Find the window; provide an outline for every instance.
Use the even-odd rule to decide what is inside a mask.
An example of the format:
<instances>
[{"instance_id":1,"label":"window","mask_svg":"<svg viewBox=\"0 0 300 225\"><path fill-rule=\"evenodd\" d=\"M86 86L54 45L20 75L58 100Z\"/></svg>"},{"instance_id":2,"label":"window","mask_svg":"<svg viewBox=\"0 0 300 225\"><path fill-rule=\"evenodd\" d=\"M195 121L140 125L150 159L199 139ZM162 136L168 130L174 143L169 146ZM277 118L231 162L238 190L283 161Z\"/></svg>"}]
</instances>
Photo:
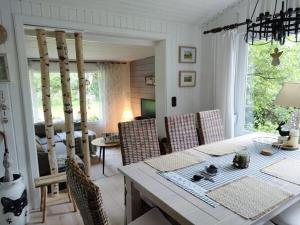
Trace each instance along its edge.
<instances>
[{"instance_id":1,"label":"window","mask_svg":"<svg viewBox=\"0 0 300 225\"><path fill-rule=\"evenodd\" d=\"M100 87L102 83L102 78L98 71L89 71L86 72L87 88L87 111L88 121L95 121L102 120L102 110L101 112L102 105ZM41 75L39 69L35 69L32 67L30 67L30 79L32 98L34 117L34 122L39 122L44 121L42 102L41 79ZM60 73L55 70L50 72L51 101L52 107L52 112L53 120L64 120L63 103L61 88ZM73 112L74 120L80 120L80 103L79 98L78 77L77 73L70 71L70 83L71 87L72 97Z\"/></svg>"},{"instance_id":2,"label":"window","mask_svg":"<svg viewBox=\"0 0 300 225\"><path fill-rule=\"evenodd\" d=\"M274 42L273 45L271 43L264 45L257 45L249 46L248 61L248 72L246 80L245 118L245 129L255 131L275 132L279 122L289 120L291 112L295 109L276 106L274 103L276 97L284 82L291 81L300 80L300 45L287 40L285 45L281 46ZM276 47L280 51L284 51L280 58L280 65L275 67L271 65L272 59L271 55Z\"/></svg>"}]
</instances>

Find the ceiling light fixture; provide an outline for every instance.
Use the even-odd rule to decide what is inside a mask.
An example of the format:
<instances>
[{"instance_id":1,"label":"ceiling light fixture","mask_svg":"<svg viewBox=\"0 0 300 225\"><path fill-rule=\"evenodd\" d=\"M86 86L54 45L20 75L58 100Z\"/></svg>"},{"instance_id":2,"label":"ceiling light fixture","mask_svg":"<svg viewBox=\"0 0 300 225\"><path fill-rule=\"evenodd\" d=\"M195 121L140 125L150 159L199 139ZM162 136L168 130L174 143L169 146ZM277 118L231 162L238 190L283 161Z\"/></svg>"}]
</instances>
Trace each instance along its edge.
<instances>
[{"instance_id":1,"label":"ceiling light fixture","mask_svg":"<svg viewBox=\"0 0 300 225\"><path fill-rule=\"evenodd\" d=\"M300 30L300 8L288 8L288 0L282 2L282 4L280 12L276 13L277 7L277 0L275 2L274 11L273 15L268 11L259 14L259 15L253 22L253 17L255 13L259 0L257 0L255 7L252 14L251 19L246 19L245 22L233 24L222 27L212 29L208 31L204 31L204 34L212 33L216 33L220 32L224 30L229 30L237 28L243 25L247 25L247 30L245 36L245 41L248 43L253 45L255 41L263 40L267 43L275 41L279 42L283 46L287 37L293 35L294 39L293 42L299 42L298 34Z\"/></svg>"}]
</instances>

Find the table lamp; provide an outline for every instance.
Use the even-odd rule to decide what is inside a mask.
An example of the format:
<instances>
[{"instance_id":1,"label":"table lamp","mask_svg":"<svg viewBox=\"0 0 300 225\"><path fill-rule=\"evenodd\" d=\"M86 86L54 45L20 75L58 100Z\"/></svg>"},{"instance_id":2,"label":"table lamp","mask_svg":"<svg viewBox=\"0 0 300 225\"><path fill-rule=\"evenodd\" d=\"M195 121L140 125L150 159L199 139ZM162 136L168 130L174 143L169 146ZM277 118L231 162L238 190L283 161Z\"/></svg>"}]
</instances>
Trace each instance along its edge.
<instances>
[{"instance_id":1,"label":"table lamp","mask_svg":"<svg viewBox=\"0 0 300 225\"><path fill-rule=\"evenodd\" d=\"M286 107L292 107L296 108L297 112L296 114L294 127L290 129L290 137L288 141L287 145L296 148L298 148L299 134L299 127L300 117L299 113L300 105L300 82L286 82L281 89L275 100L275 104L278 105Z\"/></svg>"}]
</instances>

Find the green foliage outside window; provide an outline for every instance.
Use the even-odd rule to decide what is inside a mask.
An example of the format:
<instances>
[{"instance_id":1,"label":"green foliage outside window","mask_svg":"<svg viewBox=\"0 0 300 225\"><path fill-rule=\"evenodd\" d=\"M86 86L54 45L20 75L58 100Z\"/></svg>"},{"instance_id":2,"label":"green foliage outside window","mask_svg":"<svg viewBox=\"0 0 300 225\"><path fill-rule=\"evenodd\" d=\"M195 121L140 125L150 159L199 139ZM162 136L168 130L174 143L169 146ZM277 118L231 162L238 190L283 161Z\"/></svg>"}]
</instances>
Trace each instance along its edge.
<instances>
[{"instance_id":1,"label":"green foliage outside window","mask_svg":"<svg viewBox=\"0 0 300 225\"><path fill-rule=\"evenodd\" d=\"M98 73L86 73L87 84L87 113L89 121L96 121L102 119L101 109L101 105L100 86L101 80ZM50 75L51 100L51 104L53 120L64 120L63 106L63 102L61 90L61 85L60 74L51 72ZM33 72L31 79L31 84L33 99L33 111L35 111L35 122L43 121L42 97L41 86L41 74L38 72ZM70 82L72 98L73 110L73 115L75 120L80 120L80 103L79 98L78 77L77 73L70 73Z\"/></svg>"},{"instance_id":2,"label":"green foliage outside window","mask_svg":"<svg viewBox=\"0 0 300 225\"><path fill-rule=\"evenodd\" d=\"M275 132L279 122L289 120L291 113L295 109L276 106L274 103L276 97L284 82L289 81L300 81L300 44L287 41L283 47L274 42L273 45L271 43L264 45L259 45L249 46L248 73L246 87L246 107L245 129L255 131ZM283 53L280 59L281 64L275 67L271 65L272 59L270 55L276 47Z\"/></svg>"}]
</instances>

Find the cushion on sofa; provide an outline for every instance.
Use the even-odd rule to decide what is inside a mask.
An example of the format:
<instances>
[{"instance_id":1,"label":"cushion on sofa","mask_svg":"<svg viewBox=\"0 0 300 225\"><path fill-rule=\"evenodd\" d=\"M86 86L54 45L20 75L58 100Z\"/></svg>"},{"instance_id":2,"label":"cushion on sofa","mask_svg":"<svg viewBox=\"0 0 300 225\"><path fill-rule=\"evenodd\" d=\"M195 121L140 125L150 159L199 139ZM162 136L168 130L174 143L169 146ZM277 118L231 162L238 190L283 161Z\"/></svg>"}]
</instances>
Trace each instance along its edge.
<instances>
[{"instance_id":1,"label":"cushion on sofa","mask_svg":"<svg viewBox=\"0 0 300 225\"><path fill-rule=\"evenodd\" d=\"M47 145L43 145L43 152L39 152L37 153L38 157L39 171L41 176L49 175L50 173L50 169L48 156L47 149ZM55 150L58 164L58 168L59 172L64 172L65 170L65 161L67 156L66 147L63 142L58 142L57 144L56 142ZM75 156L75 160L80 166L82 169L84 166L84 165L81 159L76 155Z\"/></svg>"},{"instance_id":2,"label":"cushion on sofa","mask_svg":"<svg viewBox=\"0 0 300 225\"><path fill-rule=\"evenodd\" d=\"M44 137L46 136L45 125L43 122L37 122L39 123L35 123L34 126L35 131L35 135L39 137Z\"/></svg>"}]
</instances>

